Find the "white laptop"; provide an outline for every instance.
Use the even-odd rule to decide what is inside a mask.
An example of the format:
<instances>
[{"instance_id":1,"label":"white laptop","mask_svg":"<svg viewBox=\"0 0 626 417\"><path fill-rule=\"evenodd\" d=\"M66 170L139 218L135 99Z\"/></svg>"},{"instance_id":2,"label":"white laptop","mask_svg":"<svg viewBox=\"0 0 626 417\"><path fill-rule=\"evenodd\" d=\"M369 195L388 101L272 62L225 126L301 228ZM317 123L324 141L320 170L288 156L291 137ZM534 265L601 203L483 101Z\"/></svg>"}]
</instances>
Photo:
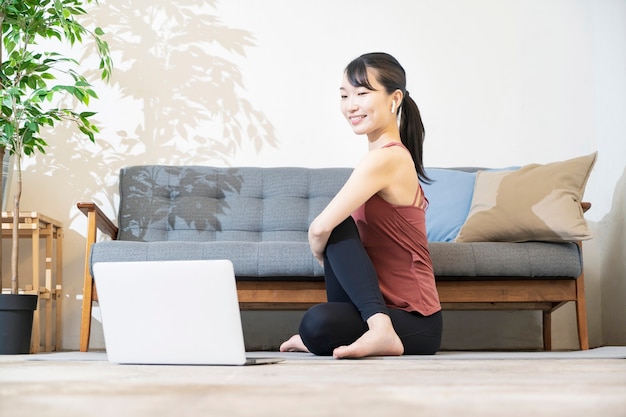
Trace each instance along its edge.
<instances>
[{"instance_id":1,"label":"white laptop","mask_svg":"<svg viewBox=\"0 0 626 417\"><path fill-rule=\"evenodd\" d=\"M241 365L281 362L275 358L247 358L245 348L233 266L230 260L205 260L201 261L152 261L130 262L105 262L93 264L93 269L102 319L102 323L108 361L125 364Z\"/></svg>"}]
</instances>

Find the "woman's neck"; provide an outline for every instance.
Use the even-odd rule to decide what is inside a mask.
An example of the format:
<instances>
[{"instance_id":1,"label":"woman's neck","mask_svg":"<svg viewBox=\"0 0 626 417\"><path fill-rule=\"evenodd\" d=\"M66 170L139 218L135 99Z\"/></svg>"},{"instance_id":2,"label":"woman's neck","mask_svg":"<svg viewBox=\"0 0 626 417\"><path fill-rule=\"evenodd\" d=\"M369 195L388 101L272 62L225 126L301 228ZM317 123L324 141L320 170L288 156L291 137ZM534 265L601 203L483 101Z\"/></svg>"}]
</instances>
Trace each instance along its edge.
<instances>
[{"instance_id":1,"label":"woman's neck","mask_svg":"<svg viewBox=\"0 0 626 417\"><path fill-rule=\"evenodd\" d=\"M381 148L391 142L401 142L399 132L395 134L391 133L385 133L376 137L368 136L368 150L372 150Z\"/></svg>"},{"instance_id":2,"label":"woman's neck","mask_svg":"<svg viewBox=\"0 0 626 417\"><path fill-rule=\"evenodd\" d=\"M398 124L394 122L395 123L390 123L384 128L380 130L374 131L367 134L368 140L368 149L371 150L377 149L391 142L401 142Z\"/></svg>"}]
</instances>

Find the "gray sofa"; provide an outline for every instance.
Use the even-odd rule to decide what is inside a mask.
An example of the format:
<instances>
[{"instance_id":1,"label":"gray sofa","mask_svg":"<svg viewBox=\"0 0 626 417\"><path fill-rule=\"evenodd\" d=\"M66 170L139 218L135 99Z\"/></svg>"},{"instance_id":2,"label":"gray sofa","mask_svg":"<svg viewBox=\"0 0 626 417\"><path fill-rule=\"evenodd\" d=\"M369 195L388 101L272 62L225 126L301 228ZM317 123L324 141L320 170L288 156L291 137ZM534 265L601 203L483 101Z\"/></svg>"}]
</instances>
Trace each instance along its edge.
<instances>
[{"instance_id":1,"label":"gray sofa","mask_svg":"<svg viewBox=\"0 0 626 417\"><path fill-rule=\"evenodd\" d=\"M231 259L238 282L239 299L242 309L302 309L324 300L323 270L312 256L307 241L308 225L338 191L351 173L351 168L221 168L202 166L166 166L153 165L122 168L119 179L120 199L118 226L109 220L94 203L79 203L78 207L89 217L80 350L88 350L92 300L96 300L91 267L96 262L198 259ZM568 301L575 301L581 350L588 348L581 246L576 243L527 242L521 243L491 242L462 243L429 242L439 292L444 309L535 309L544 311L544 349L550 349L550 313ZM110 236L110 240L96 239L96 228Z\"/></svg>"}]
</instances>

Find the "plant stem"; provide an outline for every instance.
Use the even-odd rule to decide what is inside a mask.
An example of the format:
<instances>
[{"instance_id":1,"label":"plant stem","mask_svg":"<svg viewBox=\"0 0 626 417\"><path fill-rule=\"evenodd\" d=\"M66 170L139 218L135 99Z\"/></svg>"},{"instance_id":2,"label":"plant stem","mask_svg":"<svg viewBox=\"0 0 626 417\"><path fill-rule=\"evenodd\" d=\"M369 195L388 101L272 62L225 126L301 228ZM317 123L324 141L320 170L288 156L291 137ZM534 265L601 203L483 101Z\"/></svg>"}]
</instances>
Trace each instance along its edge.
<instances>
[{"instance_id":1,"label":"plant stem","mask_svg":"<svg viewBox=\"0 0 626 417\"><path fill-rule=\"evenodd\" d=\"M14 195L13 225L12 234L12 254L11 273L12 271L11 280L11 294L17 294L19 289L18 263L19 255L19 218L20 202L22 190L22 183L21 160L20 154L16 156L17 170L17 188Z\"/></svg>"}]
</instances>

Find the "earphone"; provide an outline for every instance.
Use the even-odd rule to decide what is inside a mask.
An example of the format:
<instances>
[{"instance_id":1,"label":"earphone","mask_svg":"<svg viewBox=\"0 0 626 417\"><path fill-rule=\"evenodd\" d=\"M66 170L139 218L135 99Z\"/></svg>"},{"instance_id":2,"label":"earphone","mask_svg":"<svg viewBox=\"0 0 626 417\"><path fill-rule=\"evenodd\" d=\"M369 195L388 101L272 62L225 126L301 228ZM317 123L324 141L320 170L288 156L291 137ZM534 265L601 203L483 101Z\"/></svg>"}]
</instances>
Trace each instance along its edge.
<instances>
[{"instance_id":1,"label":"earphone","mask_svg":"<svg viewBox=\"0 0 626 417\"><path fill-rule=\"evenodd\" d=\"M391 113L395 113L395 108L396 102L394 101L392 102Z\"/></svg>"}]
</instances>

